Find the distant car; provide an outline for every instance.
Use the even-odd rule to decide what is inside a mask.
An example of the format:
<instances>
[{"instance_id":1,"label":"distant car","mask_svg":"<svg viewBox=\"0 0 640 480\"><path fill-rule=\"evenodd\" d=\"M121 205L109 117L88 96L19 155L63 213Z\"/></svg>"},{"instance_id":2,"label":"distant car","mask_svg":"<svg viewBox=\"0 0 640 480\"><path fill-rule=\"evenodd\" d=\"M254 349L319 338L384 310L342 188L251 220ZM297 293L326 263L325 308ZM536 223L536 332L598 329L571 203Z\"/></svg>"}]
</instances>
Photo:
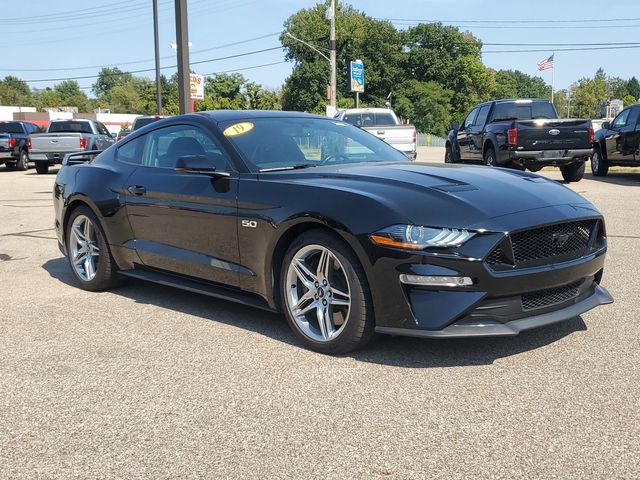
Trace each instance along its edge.
<instances>
[{"instance_id":1,"label":"distant car","mask_svg":"<svg viewBox=\"0 0 640 480\"><path fill-rule=\"evenodd\" d=\"M116 138L116 141L120 141L121 139L125 137L130 133L131 133L131 130L120 130L115 138Z\"/></svg>"},{"instance_id":2,"label":"distant car","mask_svg":"<svg viewBox=\"0 0 640 480\"><path fill-rule=\"evenodd\" d=\"M166 117L157 115L155 116L144 116L136 117L132 126L131 131L134 131L161 119Z\"/></svg>"},{"instance_id":3,"label":"distant car","mask_svg":"<svg viewBox=\"0 0 640 480\"><path fill-rule=\"evenodd\" d=\"M327 353L343 353L366 345L375 333L438 338L517 335L521 331L568 320L613 299L601 285L607 242L603 216L585 198L552 180L516 170L496 169L490 176L484 167L417 164L378 138L337 119L293 112L219 110L168 118L134 132L87 163L62 165L54 185L55 226L57 237L77 285L88 291L111 289L125 276L164 284L273 311L283 311L295 335L310 348Z\"/></svg>"},{"instance_id":4,"label":"distant car","mask_svg":"<svg viewBox=\"0 0 640 480\"><path fill-rule=\"evenodd\" d=\"M29 166L29 155L31 147L31 135L40 132L39 127L32 123L21 121L0 121L0 164L4 163L7 169L12 170L27 170Z\"/></svg>"},{"instance_id":5,"label":"distant car","mask_svg":"<svg viewBox=\"0 0 640 480\"><path fill-rule=\"evenodd\" d=\"M342 110L337 113L335 118L346 122L363 129L383 140L395 148L406 154L411 160L415 160L417 155L417 137L416 128L412 125L401 124L397 116L394 111L388 108L363 108L359 109L348 109Z\"/></svg>"},{"instance_id":6,"label":"distant car","mask_svg":"<svg viewBox=\"0 0 640 480\"><path fill-rule=\"evenodd\" d=\"M604 122L601 129L595 133L594 152L591 162L591 170L595 176L606 176L610 166L626 166L633 167L640 166L640 104L635 104L623 110L610 122Z\"/></svg>"},{"instance_id":7,"label":"distant car","mask_svg":"<svg viewBox=\"0 0 640 480\"><path fill-rule=\"evenodd\" d=\"M580 119L559 119L555 107L549 100L533 99L509 99L486 102L475 106L461 124L454 122L446 142L445 159L446 163L465 162L474 162L496 167L510 167L537 171L546 166L556 166L560 168L564 180L568 182L580 181L584 173L585 163L593 154L592 146L594 135L593 127L590 120Z\"/></svg>"},{"instance_id":8,"label":"distant car","mask_svg":"<svg viewBox=\"0 0 640 480\"><path fill-rule=\"evenodd\" d=\"M101 151L112 145L116 141L105 126L100 121L85 119L73 119L69 120L55 120L51 121L46 133L31 135L31 141L32 145L30 159L35 163L37 174L46 174L50 166L61 163L66 154L90 151Z\"/></svg>"}]
</instances>

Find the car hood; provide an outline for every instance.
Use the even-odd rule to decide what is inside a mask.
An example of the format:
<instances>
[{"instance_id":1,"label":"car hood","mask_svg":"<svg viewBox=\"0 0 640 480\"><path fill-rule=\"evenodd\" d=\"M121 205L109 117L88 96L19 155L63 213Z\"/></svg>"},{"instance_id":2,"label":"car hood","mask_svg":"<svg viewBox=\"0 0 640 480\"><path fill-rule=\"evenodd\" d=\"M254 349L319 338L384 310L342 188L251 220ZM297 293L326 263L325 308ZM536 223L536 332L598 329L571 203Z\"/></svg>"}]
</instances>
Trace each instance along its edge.
<instances>
[{"instance_id":1,"label":"car hood","mask_svg":"<svg viewBox=\"0 0 640 480\"><path fill-rule=\"evenodd\" d=\"M287 181L307 183L315 187L322 186L367 196L395 211L408 222L436 226L468 227L481 225L486 220L531 210L571 205L588 207L580 213L568 216L584 216L598 214L586 199L559 183L540 176L515 170L480 166L404 163L388 163L380 164L368 163L364 164L350 164L331 167L326 166L303 170L287 172Z\"/></svg>"}]
</instances>

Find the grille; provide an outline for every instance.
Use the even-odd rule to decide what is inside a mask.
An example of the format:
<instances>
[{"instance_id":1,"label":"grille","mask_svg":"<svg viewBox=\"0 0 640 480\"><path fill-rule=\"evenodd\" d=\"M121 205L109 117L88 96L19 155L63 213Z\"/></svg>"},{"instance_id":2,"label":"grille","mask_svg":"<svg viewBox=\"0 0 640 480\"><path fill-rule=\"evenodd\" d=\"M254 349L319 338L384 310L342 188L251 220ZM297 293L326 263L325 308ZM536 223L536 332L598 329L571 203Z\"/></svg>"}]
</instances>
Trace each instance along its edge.
<instances>
[{"instance_id":1,"label":"grille","mask_svg":"<svg viewBox=\"0 0 640 480\"><path fill-rule=\"evenodd\" d=\"M522 307L524 311L532 310L559 304L574 298L578 296L579 290L582 280L570 284L562 287L543 290L527 294L521 295Z\"/></svg>"},{"instance_id":2,"label":"grille","mask_svg":"<svg viewBox=\"0 0 640 480\"><path fill-rule=\"evenodd\" d=\"M485 261L490 265L508 265L520 267L549 263L560 260L564 261L577 258L587 253L591 234L597 223L596 219L557 224L514 233L510 236L512 259L506 258L499 244L489 255Z\"/></svg>"}]
</instances>

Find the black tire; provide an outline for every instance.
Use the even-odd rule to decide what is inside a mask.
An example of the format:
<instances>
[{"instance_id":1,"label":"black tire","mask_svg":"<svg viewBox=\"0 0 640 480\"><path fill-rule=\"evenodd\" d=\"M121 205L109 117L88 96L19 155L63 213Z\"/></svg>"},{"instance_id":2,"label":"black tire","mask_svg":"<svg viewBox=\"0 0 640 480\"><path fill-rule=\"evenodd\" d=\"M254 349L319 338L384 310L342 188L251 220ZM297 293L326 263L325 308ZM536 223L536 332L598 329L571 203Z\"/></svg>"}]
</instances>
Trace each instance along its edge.
<instances>
[{"instance_id":1,"label":"black tire","mask_svg":"<svg viewBox=\"0 0 640 480\"><path fill-rule=\"evenodd\" d=\"M110 252L103 229L95 214L88 206L82 205L73 210L69 217L65 226L65 239L67 250L67 259L74 278L82 289L90 291L102 291L111 289L116 287L123 283L123 278L117 273L117 266ZM71 227L76 219L81 216L87 217L92 223L94 228L96 244L98 248L99 254L96 264L95 275L92 279L87 281L79 276L73 264L71 248L72 236Z\"/></svg>"},{"instance_id":2,"label":"black tire","mask_svg":"<svg viewBox=\"0 0 640 480\"><path fill-rule=\"evenodd\" d=\"M609 163L607 159L603 158L602 151L601 153L600 148L596 147L594 151L593 155L591 159L591 170L594 176L602 177L607 176L609 168Z\"/></svg>"},{"instance_id":3,"label":"black tire","mask_svg":"<svg viewBox=\"0 0 640 480\"><path fill-rule=\"evenodd\" d=\"M488 147L485 151L483 157L484 164L487 166L496 167L497 163L495 151L492 147Z\"/></svg>"},{"instance_id":4,"label":"black tire","mask_svg":"<svg viewBox=\"0 0 640 480\"><path fill-rule=\"evenodd\" d=\"M16 164L16 169L24 171L28 170L29 166L29 158L28 154L26 150L21 150L19 158Z\"/></svg>"},{"instance_id":5,"label":"black tire","mask_svg":"<svg viewBox=\"0 0 640 480\"><path fill-rule=\"evenodd\" d=\"M370 292L364 271L355 254L343 240L330 232L319 230L312 230L304 233L294 240L285 255L282 263L280 277L280 297L282 308L289 324L295 335L310 349L327 354L343 354L363 347L372 340L375 335L374 331L375 323ZM287 296L293 285L289 285L287 276L289 267L295 256L304 248L311 246L320 246L328 250L336 257L343 268L344 277L347 281L350 294L350 305L347 316L335 337L328 340L318 341L312 338L299 327L290 310Z\"/></svg>"},{"instance_id":6,"label":"black tire","mask_svg":"<svg viewBox=\"0 0 640 480\"><path fill-rule=\"evenodd\" d=\"M43 162L35 162L35 166L37 174L47 174L49 170L49 166L47 163Z\"/></svg>"},{"instance_id":7,"label":"black tire","mask_svg":"<svg viewBox=\"0 0 640 480\"><path fill-rule=\"evenodd\" d=\"M560 167L563 178L566 182L576 182L580 181L583 177L585 170L585 161L579 161L574 163Z\"/></svg>"},{"instance_id":8,"label":"black tire","mask_svg":"<svg viewBox=\"0 0 640 480\"><path fill-rule=\"evenodd\" d=\"M6 164L5 162L5 168L10 171L12 171L16 170L16 163L10 162L12 163L7 162Z\"/></svg>"},{"instance_id":9,"label":"black tire","mask_svg":"<svg viewBox=\"0 0 640 480\"><path fill-rule=\"evenodd\" d=\"M447 163L455 163L453 152L452 148L450 144L447 144L445 148L445 153L444 162Z\"/></svg>"}]
</instances>

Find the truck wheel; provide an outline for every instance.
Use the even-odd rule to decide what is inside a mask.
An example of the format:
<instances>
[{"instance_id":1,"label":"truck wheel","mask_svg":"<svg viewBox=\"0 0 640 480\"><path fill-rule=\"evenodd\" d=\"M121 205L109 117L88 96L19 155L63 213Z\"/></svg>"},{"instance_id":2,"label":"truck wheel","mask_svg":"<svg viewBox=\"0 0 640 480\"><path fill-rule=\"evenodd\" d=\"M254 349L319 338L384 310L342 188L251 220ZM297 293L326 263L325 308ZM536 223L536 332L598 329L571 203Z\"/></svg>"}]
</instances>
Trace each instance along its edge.
<instances>
[{"instance_id":1,"label":"truck wheel","mask_svg":"<svg viewBox=\"0 0 640 480\"><path fill-rule=\"evenodd\" d=\"M29 158L27 153L26 150L24 150L20 152L20 156L16 164L17 169L23 171L28 170L29 166Z\"/></svg>"},{"instance_id":2,"label":"truck wheel","mask_svg":"<svg viewBox=\"0 0 640 480\"><path fill-rule=\"evenodd\" d=\"M47 163L43 162L36 162L35 165L36 170L38 174L47 174L49 169L49 165Z\"/></svg>"},{"instance_id":3,"label":"truck wheel","mask_svg":"<svg viewBox=\"0 0 640 480\"><path fill-rule=\"evenodd\" d=\"M6 162L5 164L5 168L10 171L12 171L16 169L16 163L12 163Z\"/></svg>"},{"instance_id":4,"label":"truck wheel","mask_svg":"<svg viewBox=\"0 0 640 480\"><path fill-rule=\"evenodd\" d=\"M563 178L567 182L576 182L581 180L584 174L585 168L585 161L580 161L571 164L560 167Z\"/></svg>"},{"instance_id":5,"label":"truck wheel","mask_svg":"<svg viewBox=\"0 0 640 480\"><path fill-rule=\"evenodd\" d=\"M447 144L445 148L445 153L444 162L447 163L455 163L453 155L453 151L451 145Z\"/></svg>"},{"instance_id":6,"label":"truck wheel","mask_svg":"<svg viewBox=\"0 0 640 480\"><path fill-rule=\"evenodd\" d=\"M607 175L609 167L609 163L608 160L604 159L599 148L595 148L593 155L591 159L591 170L594 176L602 177Z\"/></svg>"},{"instance_id":7,"label":"truck wheel","mask_svg":"<svg viewBox=\"0 0 640 480\"><path fill-rule=\"evenodd\" d=\"M496 157L494 149L490 147L485 150L485 152L483 157L484 161L484 164L487 166L496 167L497 165Z\"/></svg>"}]
</instances>

